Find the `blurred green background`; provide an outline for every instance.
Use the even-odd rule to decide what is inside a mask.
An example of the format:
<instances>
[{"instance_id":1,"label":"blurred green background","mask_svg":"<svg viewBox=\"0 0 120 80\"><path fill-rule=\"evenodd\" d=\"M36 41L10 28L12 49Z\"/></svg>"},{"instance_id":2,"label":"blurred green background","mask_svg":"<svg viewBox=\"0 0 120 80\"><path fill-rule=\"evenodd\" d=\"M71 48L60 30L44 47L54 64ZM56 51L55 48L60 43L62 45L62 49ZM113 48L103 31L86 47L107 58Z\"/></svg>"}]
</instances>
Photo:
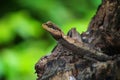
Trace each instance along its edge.
<instances>
[{"instance_id":1,"label":"blurred green background","mask_svg":"<svg viewBox=\"0 0 120 80\"><path fill-rule=\"evenodd\" d=\"M89 22L96 11L98 6L101 2L101 0L52 0L0 0L0 80L35 80L37 76L36 76L34 68L35 63L39 60L39 58L45 55L50 53L50 52L54 47L56 43L54 39L49 35L49 33L44 30L41 26L42 23L49 21L51 21L58 25L65 33L72 27L76 27L77 29L80 33L86 30L87 27Z\"/></svg>"}]
</instances>

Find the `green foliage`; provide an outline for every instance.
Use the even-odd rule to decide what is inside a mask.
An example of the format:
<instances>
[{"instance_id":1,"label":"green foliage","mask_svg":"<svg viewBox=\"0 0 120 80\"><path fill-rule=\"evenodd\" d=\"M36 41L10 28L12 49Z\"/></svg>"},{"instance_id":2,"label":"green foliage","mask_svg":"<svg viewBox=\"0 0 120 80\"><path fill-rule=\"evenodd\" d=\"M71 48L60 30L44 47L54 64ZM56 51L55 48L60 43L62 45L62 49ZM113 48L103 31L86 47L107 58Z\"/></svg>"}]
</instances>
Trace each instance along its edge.
<instances>
[{"instance_id":1,"label":"green foliage","mask_svg":"<svg viewBox=\"0 0 120 80\"><path fill-rule=\"evenodd\" d=\"M56 42L53 39L42 27L41 24L45 22L50 20L62 28L62 30L66 33L73 27L77 28L77 29L80 33L86 30L87 27L99 4L100 4L101 0L96 0L98 1L92 0L77 0L73 1L65 0L19 0L12 0L7 2L11 4L8 5L12 6L15 5L15 10L11 7L1 7L2 11L3 9L5 10L0 13L2 16L0 18L0 80L35 80L36 78L34 67L35 63L39 60L39 58L47 54L50 54L50 52L55 45ZM5 3L0 3L0 5L4 4L2 5L9 6ZM3 12L4 14L3 16L2 14Z\"/></svg>"}]
</instances>

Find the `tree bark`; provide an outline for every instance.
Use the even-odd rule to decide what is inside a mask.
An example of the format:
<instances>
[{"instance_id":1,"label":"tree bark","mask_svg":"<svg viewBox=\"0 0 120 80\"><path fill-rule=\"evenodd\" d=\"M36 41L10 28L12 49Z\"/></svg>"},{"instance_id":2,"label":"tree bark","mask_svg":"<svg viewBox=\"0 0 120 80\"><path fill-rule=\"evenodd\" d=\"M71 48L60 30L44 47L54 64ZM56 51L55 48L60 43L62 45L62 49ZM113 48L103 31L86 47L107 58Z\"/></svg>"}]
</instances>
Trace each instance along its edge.
<instances>
[{"instance_id":1,"label":"tree bark","mask_svg":"<svg viewBox=\"0 0 120 80\"><path fill-rule=\"evenodd\" d=\"M50 22L45 23L42 25L44 29L46 29L54 38L58 42L54 49L52 51L50 55L45 56L38 61L35 66L35 69L38 77L37 80L120 80L120 33L120 0L102 0L102 4L99 7L96 14L92 19L90 23L87 31L81 34L77 32L75 28L72 28L66 36L56 25L49 21Z\"/></svg>"}]
</instances>

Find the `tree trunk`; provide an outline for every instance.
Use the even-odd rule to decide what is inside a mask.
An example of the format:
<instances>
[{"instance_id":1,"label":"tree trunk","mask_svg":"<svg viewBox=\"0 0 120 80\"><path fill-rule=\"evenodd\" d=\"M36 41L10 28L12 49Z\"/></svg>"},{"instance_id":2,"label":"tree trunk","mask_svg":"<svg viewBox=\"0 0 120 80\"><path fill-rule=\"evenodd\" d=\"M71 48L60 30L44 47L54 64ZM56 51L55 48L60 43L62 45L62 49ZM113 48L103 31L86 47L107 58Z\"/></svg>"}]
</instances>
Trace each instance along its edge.
<instances>
[{"instance_id":1,"label":"tree trunk","mask_svg":"<svg viewBox=\"0 0 120 80\"><path fill-rule=\"evenodd\" d=\"M81 34L78 33L75 28L72 28L66 36L56 25L51 22L48 22L43 24L43 28L47 30L57 41L58 42L56 46L52 51L51 54L42 58L36 63L35 68L38 78L37 80L120 80L120 0L102 0L102 4L99 7L96 14L93 18L90 23L87 31Z\"/></svg>"}]
</instances>

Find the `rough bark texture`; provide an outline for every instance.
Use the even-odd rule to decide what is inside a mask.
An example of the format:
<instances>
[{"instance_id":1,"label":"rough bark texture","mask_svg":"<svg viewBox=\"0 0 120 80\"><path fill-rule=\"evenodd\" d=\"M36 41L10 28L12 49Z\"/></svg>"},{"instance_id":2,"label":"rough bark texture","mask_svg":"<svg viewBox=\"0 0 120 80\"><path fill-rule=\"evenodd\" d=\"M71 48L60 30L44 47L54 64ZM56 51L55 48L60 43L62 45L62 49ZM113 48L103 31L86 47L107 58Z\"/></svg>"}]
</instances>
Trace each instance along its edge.
<instances>
[{"instance_id":1,"label":"rough bark texture","mask_svg":"<svg viewBox=\"0 0 120 80\"><path fill-rule=\"evenodd\" d=\"M102 0L102 4L99 7L96 14L91 21L87 31L81 34L78 33L75 28L73 28L69 31L67 35L66 35L54 24L52 22L48 22L43 24L43 28L47 30L57 41L58 42L56 46L52 51L51 54L42 58L36 63L35 68L38 78L37 80L120 80L120 33L120 0Z\"/></svg>"}]
</instances>

